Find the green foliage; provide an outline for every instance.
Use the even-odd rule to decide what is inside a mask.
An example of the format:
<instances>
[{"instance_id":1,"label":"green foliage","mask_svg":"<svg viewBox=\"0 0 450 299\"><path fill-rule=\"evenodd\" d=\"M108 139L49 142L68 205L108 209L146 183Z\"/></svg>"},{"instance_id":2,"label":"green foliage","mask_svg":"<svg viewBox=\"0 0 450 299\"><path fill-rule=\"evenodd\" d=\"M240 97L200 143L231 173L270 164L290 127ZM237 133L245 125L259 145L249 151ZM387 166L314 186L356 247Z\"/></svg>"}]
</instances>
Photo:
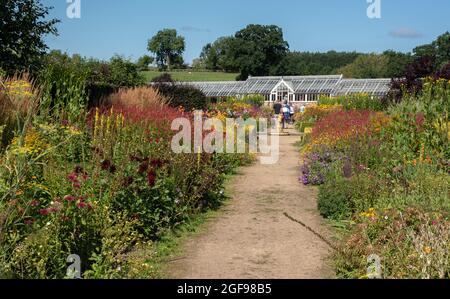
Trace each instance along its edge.
<instances>
[{"instance_id":1,"label":"green foliage","mask_svg":"<svg viewBox=\"0 0 450 299\"><path fill-rule=\"evenodd\" d=\"M154 84L153 86L169 101L169 105L176 108L183 107L187 111L198 109L202 110L206 108L209 102L203 92L197 89L190 86L177 84L174 82L169 74L164 74L159 77L153 80Z\"/></svg>"},{"instance_id":2,"label":"green foliage","mask_svg":"<svg viewBox=\"0 0 450 299\"><path fill-rule=\"evenodd\" d=\"M289 51L289 45L284 39L282 29L274 25L267 26L259 25L248 25L247 27L239 31L235 34L235 38L231 52L232 57L234 57L235 64L239 69L241 73L239 79L244 80L250 75L255 76L260 76L269 74L271 68L277 65Z\"/></svg>"},{"instance_id":3,"label":"green foliage","mask_svg":"<svg viewBox=\"0 0 450 299\"><path fill-rule=\"evenodd\" d=\"M164 234L180 225L192 216L209 209L218 207L225 199L223 188L226 175L232 173L238 167L251 160L248 155L174 154L170 149L173 132L168 129L173 118L190 115L156 101L142 103L137 99L133 103L119 101L114 108L106 107L88 112L86 106L81 106L79 113L88 117L65 119L70 103L52 106L51 113L47 113L47 105L35 110L33 103L24 106L19 123L13 123L13 139L0 154L0 277L5 278L65 278L67 266L66 260L69 255L76 254L81 258L83 278L148 278L156 275L149 262L155 253L152 241L158 241ZM56 71L50 75L63 74L76 66L86 66L81 59L54 54ZM16 86L26 85L22 82ZM80 67L79 72L86 70ZM26 94L34 94L27 90Z\"/></svg>"},{"instance_id":4,"label":"green foliage","mask_svg":"<svg viewBox=\"0 0 450 299\"><path fill-rule=\"evenodd\" d=\"M232 54L232 48L235 43L234 37L222 37L217 39L213 44L207 44L203 49L200 58L207 70L234 72L239 72L239 67L235 63Z\"/></svg>"},{"instance_id":5,"label":"green foliage","mask_svg":"<svg viewBox=\"0 0 450 299\"><path fill-rule=\"evenodd\" d=\"M331 97L325 96L320 97L318 102L319 106L324 105L338 105L342 106L346 110L352 110L354 109L365 110L382 111L384 108L381 100L377 97L371 96L367 94L351 94L351 95Z\"/></svg>"},{"instance_id":6,"label":"green foliage","mask_svg":"<svg viewBox=\"0 0 450 299\"><path fill-rule=\"evenodd\" d=\"M115 56L111 58L108 64L109 68L110 76L108 82L110 84L117 87L133 87L138 86L143 84L143 80L142 76L138 73L138 67L131 61L119 56Z\"/></svg>"},{"instance_id":7,"label":"green foliage","mask_svg":"<svg viewBox=\"0 0 450 299\"><path fill-rule=\"evenodd\" d=\"M17 72L30 71L36 71L40 64L40 60L47 47L43 38L49 34L58 34L55 26L59 21L56 19L47 19L50 9L36 0L9 0L0 2L0 25L1 46L0 49L0 66L8 75L12 75Z\"/></svg>"},{"instance_id":8,"label":"green foliage","mask_svg":"<svg viewBox=\"0 0 450 299\"><path fill-rule=\"evenodd\" d=\"M344 236L344 240L334 257L338 276L345 278L367 278L367 257L374 253L383 258L383 278L448 278L450 271L448 252L448 239L450 203L448 188L450 184L449 167L449 118L450 98L447 80L433 80L429 79L424 81L423 90L419 93L404 95L402 102L390 107L386 115L377 112L378 118L370 119L374 129L363 138L352 138L349 142L335 143L333 147L328 148L330 157L345 157L344 161L349 161L340 166L336 158L330 159L336 163L328 163L321 168L315 168L320 162L303 170L303 181L312 184L319 173L328 172L324 182L319 188L318 203L319 211L326 217L341 222L348 231ZM321 99L321 105L339 104L346 106L342 99L326 99ZM308 155L318 157L318 148ZM356 109L352 103L345 109ZM359 126L352 120L355 132ZM320 130L320 123L315 126L315 131ZM364 104L362 108L371 107Z\"/></svg>"},{"instance_id":9,"label":"green foliage","mask_svg":"<svg viewBox=\"0 0 450 299\"><path fill-rule=\"evenodd\" d=\"M148 50L156 54L156 60L160 69L167 69L170 70L174 66L183 64L182 55L185 49L185 41L184 37L178 35L176 29L165 29L158 32L153 38L148 41Z\"/></svg>"},{"instance_id":10,"label":"green foliage","mask_svg":"<svg viewBox=\"0 0 450 299\"><path fill-rule=\"evenodd\" d=\"M44 96L43 105L49 109L53 107L58 111L58 107L64 107L70 104L71 108L70 113L78 113L83 106L99 105L102 99L121 87L133 87L141 85L145 82L144 78L139 72L137 66L129 60L119 56L114 56L107 62L91 59L84 58L79 55L70 56L67 54L55 50L46 55L44 61L45 66L40 73L39 80L44 90Z\"/></svg>"},{"instance_id":11,"label":"green foliage","mask_svg":"<svg viewBox=\"0 0 450 299\"><path fill-rule=\"evenodd\" d=\"M251 105L254 107L258 107L258 108L263 106L265 102L265 100L264 96L260 95L244 95L240 100L244 103Z\"/></svg>"},{"instance_id":12,"label":"green foliage","mask_svg":"<svg viewBox=\"0 0 450 299\"><path fill-rule=\"evenodd\" d=\"M413 52L416 57L431 57L435 59L434 67L434 71L437 71L450 62L450 32L446 32L441 35L434 41L430 44L419 46L414 49Z\"/></svg>"},{"instance_id":13,"label":"green foliage","mask_svg":"<svg viewBox=\"0 0 450 299\"><path fill-rule=\"evenodd\" d=\"M154 57L153 57L146 55L142 55L138 60L136 64L139 71L147 71L152 63L154 62Z\"/></svg>"},{"instance_id":14,"label":"green foliage","mask_svg":"<svg viewBox=\"0 0 450 299\"><path fill-rule=\"evenodd\" d=\"M327 218L338 220L348 218L352 213L351 204L349 199L351 195L349 188L346 187L347 182L342 178L335 180L328 180L324 185L320 186L318 196L318 208L321 215Z\"/></svg>"},{"instance_id":15,"label":"green foliage","mask_svg":"<svg viewBox=\"0 0 450 299\"><path fill-rule=\"evenodd\" d=\"M341 73L347 78L386 78L388 71L388 58L382 55L374 54L368 54L366 55L361 55L356 58L354 62L337 70L337 73Z\"/></svg>"},{"instance_id":16,"label":"green foliage","mask_svg":"<svg viewBox=\"0 0 450 299\"><path fill-rule=\"evenodd\" d=\"M80 117L80 113L87 107L88 100L87 89L87 83L88 73L86 69L81 68L76 64L69 62L58 63L51 62L46 68L42 70L39 76L42 88L42 94L41 109L47 113L59 116L59 117L63 118L67 116L70 120L74 120Z\"/></svg>"},{"instance_id":17,"label":"green foliage","mask_svg":"<svg viewBox=\"0 0 450 299\"><path fill-rule=\"evenodd\" d=\"M358 216L355 224L351 225L352 231L346 235L346 241L335 255L335 263L338 277L345 278L367 278L367 257L373 254L380 256L382 260L382 278L387 279L448 279L450 275L449 252L448 248L450 224L448 220L448 214L440 212L428 212L420 206L411 206L404 209L371 210Z\"/></svg>"},{"instance_id":18,"label":"green foliage","mask_svg":"<svg viewBox=\"0 0 450 299\"><path fill-rule=\"evenodd\" d=\"M397 52L390 50L387 51L383 52L383 57L384 55L387 59L387 70L383 77L388 78L397 78L402 77L407 67L413 60L412 54L408 53Z\"/></svg>"},{"instance_id":19,"label":"green foliage","mask_svg":"<svg viewBox=\"0 0 450 299\"><path fill-rule=\"evenodd\" d=\"M330 51L325 53L305 52L289 52L278 65L271 72L272 75L280 75L284 76L293 75L318 75L337 74L337 69L338 69L352 63L361 54L356 52L342 52Z\"/></svg>"},{"instance_id":20,"label":"green foliage","mask_svg":"<svg viewBox=\"0 0 450 299\"><path fill-rule=\"evenodd\" d=\"M170 74L174 81L179 81L183 82L212 81L234 81L238 74L236 73L228 73L211 71L203 70L175 70L166 73ZM148 71L142 72L142 74L145 78L145 81L148 82L152 81L164 73L156 70Z\"/></svg>"},{"instance_id":21,"label":"green foliage","mask_svg":"<svg viewBox=\"0 0 450 299\"><path fill-rule=\"evenodd\" d=\"M256 76L267 75L270 73L272 68L276 67L289 51L289 44L284 40L282 29L274 25L267 26L261 25L254 25L252 24L239 31L232 37L222 37L212 44L209 44L204 47L200 57L208 69L232 72L240 72L238 79L245 80L250 75Z\"/></svg>"},{"instance_id":22,"label":"green foliage","mask_svg":"<svg viewBox=\"0 0 450 299\"><path fill-rule=\"evenodd\" d=\"M443 80L436 82L432 81L425 83L424 90L418 96L406 95L402 102L390 108L390 113L394 119L392 126L388 128L387 133L392 137L392 151L396 153L397 157L397 163L406 158L411 160L421 155L423 159L426 156L433 156L442 161L450 159L450 152L448 134L449 131L448 124L450 112L450 94L447 81Z\"/></svg>"}]
</instances>

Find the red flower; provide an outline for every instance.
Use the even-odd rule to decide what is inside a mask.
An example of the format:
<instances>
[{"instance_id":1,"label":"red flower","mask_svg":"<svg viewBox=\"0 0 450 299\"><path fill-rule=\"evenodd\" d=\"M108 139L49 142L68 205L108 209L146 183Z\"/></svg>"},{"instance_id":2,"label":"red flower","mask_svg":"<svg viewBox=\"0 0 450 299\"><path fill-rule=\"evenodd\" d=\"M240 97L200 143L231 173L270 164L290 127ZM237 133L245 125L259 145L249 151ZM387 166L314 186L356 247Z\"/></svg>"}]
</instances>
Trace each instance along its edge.
<instances>
[{"instance_id":1,"label":"red flower","mask_svg":"<svg viewBox=\"0 0 450 299\"><path fill-rule=\"evenodd\" d=\"M78 178L77 174L73 172L74 173L70 173L67 177L68 180L73 183L78 182Z\"/></svg>"},{"instance_id":2,"label":"red flower","mask_svg":"<svg viewBox=\"0 0 450 299\"><path fill-rule=\"evenodd\" d=\"M110 160L103 160L101 163L101 169L106 171L107 169L108 171L111 166L111 164Z\"/></svg>"},{"instance_id":3,"label":"red flower","mask_svg":"<svg viewBox=\"0 0 450 299\"><path fill-rule=\"evenodd\" d=\"M143 174L144 172L148 170L149 165L148 162L142 162L139 166L138 172L139 174Z\"/></svg>"},{"instance_id":4,"label":"red flower","mask_svg":"<svg viewBox=\"0 0 450 299\"><path fill-rule=\"evenodd\" d=\"M31 201L30 205L33 207L36 207L40 205L40 202L38 200L35 200Z\"/></svg>"},{"instance_id":5,"label":"red flower","mask_svg":"<svg viewBox=\"0 0 450 299\"><path fill-rule=\"evenodd\" d=\"M65 200L69 202L72 202L76 200L76 198L74 196L68 195L64 197L64 201Z\"/></svg>"},{"instance_id":6,"label":"red flower","mask_svg":"<svg viewBox=\"0 0 450 299\"><path fill-rule=\"evenodd\" d=\"M152 170L150 170L147 174L147 180L150 187L153 187L155 185L156 177L156 173Z\"/></svg>"},{"instance_id":7,"label":"red flower","mask_svg":"<svg viewBox=\"0 0 450 299\"><path fill-rule=\"evenodd\" d=\"M34 219L28 219L23 222L27 225L31 225L36 221Z\"/></svg>"},{"instance_id":8,"label":"red flower","mask_svg":"<svg viewBox=\"0 0 450 299\"><path fill-rule=\"evenodd\" d=\"M158 168L163 166L164 162L162 160L158 159L154 159L152 160L151 161L151 166L155 168Z\"/></svg>"},{"instance_id":9,"label":"red flower","mask_svg":"<svg viewBox=\"0 0 450 299\"><path fill-rule=\"evenodd\" d=\"M88 205L84 202L79 202L77 205L78 208L81 209L86 208Z\"/></svg>"},{"instance_id":10,"label":"red flower","mask_svg":"<svg viewBox=\"0 0 450 299\"><path fill-rule=\"evenodd\" d=\"M46 215L50 214L50 210L48 209L42 209L39 211L40 215L44 216L48 216Z\"/></svg>"},{"instance_id":11,"label":"red flower","mask_svg":"<svg viewBox=\"0 0 450 299\"><path fill-rule=\"evenodd\" d=\"M423 129L423 128L425 121L425 116L422 112L417 114L415 119L416 125L419 131L422 131Z\"/></svg>"}]
</instances>

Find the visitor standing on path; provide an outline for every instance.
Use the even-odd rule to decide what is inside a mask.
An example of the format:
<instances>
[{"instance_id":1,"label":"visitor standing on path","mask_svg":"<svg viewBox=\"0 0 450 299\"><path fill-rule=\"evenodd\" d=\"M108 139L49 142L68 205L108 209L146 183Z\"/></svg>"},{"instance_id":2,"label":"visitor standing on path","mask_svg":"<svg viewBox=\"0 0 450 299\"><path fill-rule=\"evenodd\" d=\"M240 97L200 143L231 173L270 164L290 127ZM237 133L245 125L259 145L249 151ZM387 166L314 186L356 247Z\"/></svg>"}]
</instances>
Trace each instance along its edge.
<instances>
[{"instance_id":1,"label":"visitor standing on path","mask_svg":"<svg viewBox=\"0 0 450 299\"><path fill-rule=\"evenodd\" d=\"M274 113L275 117L275 120L277 124L277 128L279 128L279 124L283 121L280 118L282 111L283 106L280 100L278 100L273 106Z\"/></svg>"},{"instance_id":2,"label":"visitor standing on path","mask_svg":"<svg viewBox=\"0 0 450 299\"><path fill-rule=\"evenodd\" d=\"M283 129L287 128L286 127L286 124L289 123L290 119L290 108L287 102L288 101L285 101L282 109L283 119Z\"/></svg>"},{"instance_id":3,"label":"visitor standing on path","mask_svg":"<svg viewBox=\"0 0 450 299\"><path fill-rule=\"evenodd\" d=\"M292 103L289 104L290 114L290 124L292 125L294 122L295 109Z\"/></svg>"}]
</instances>

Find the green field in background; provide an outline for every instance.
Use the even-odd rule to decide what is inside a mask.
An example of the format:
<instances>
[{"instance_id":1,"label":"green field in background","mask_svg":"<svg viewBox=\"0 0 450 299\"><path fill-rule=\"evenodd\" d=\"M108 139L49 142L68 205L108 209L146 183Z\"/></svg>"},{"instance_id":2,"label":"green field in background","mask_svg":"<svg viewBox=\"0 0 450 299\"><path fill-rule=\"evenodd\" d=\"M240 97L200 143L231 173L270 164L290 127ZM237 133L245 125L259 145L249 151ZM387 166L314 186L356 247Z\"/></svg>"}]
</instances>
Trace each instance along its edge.
<instances>
[{"instance_id":1,"label":"green field in background","mask_svg":"<svg viewBox=\"0 0 450 299\"><path fill-rule=\"evenodd\" d=\"M237 73L210 72L194 71L191 72L187 71L172 71L174 72L169 72L174 80L179 81L191 82L202 81L234 81L238 75ZM144 71L142 73L147 81L151 81L154 77L155 78L159 76L164 72L154 71Z\"/></svg>"}]
</instances>

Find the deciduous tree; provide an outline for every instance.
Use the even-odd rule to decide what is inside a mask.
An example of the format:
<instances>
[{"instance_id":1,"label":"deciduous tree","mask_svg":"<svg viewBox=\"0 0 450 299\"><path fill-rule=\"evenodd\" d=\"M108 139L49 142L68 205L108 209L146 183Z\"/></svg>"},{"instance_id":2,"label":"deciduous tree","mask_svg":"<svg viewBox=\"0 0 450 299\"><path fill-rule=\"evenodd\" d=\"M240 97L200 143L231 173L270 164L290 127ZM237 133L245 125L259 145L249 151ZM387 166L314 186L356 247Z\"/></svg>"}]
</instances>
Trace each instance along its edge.
<instances>
[{"instance_id":1,"label":"deciduous tree","mask_svg":"<svg viewBox=\"0 0 450 299\"><path fill-rule=\"evenodd\" d=\"M178 35L176 29L165 29L158 32L153 38L148 41L148 50L156 54L156 58L158 65L161 69L166 69L166 67L169 71L174 63L180 64L180 60L182 63L182 55L185 49L185 38Z\"/></svg>"},{"instance_id":2,"label":"deciduous tree","mask_svg":"<svg viewBox=\"0 0 450 299\"><path fill-rule=\"evenodd\" d=\"M47 49L47 47L44 41L44 37L49 34L58 34L55 25L60 21L56 19L46 19L51 7L47 7L43 5L37 0L0 0L0 68L10 74L19 71L33 71L37 69L40 63L40 60Z\"/></svg>"}]
</instances>

